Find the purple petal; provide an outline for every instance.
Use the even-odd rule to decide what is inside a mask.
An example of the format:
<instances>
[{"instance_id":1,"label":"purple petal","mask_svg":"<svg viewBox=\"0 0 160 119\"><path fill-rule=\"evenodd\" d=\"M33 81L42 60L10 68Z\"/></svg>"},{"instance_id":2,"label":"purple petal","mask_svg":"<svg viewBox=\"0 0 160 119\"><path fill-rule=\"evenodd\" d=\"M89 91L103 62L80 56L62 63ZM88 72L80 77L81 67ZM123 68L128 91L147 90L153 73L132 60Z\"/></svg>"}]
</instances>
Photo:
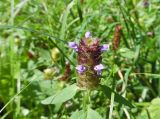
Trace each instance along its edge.
<instances>
[{"instance_id":1,"label":"purple petal","mask_svg":"<svg viewBox=\"0 0 160 119\"><path fill-rule=\"evenodd\" d=\"M94 66L94 70L97 71L104 69L104 66L101 64Z\"/></svg>"},{"instance_id":2,"label":"purple petal","mask_svg":"<svg viewBox=\"0 0 160 119\"><path fill-rule=\"evenodd\" d=\"M91 31L90 33L89 31L85 33L85 38L90 38L92 36Z\"/></svg>"},{"instance_id":3,"label":"purple petal","mask_svg":"<svg viewBox=\"0 0 160 119\"><path fill-rule=\"evenodd\" d=\"M101 75L102 71L104 68L105 67L101 64L97 65L94 67L94 70L98 73L96 74Z\"/></svg>"},{"instance_id":4,"label":"purple petal","mask_svg":"<svg viewBox=\"0 0 160 119\"><path fill-rule=\"evenodd\" d=\"M69 41L68 46L76 51L78 51L78 44L77 46L76 42L70 42Z\"/></svg>"},{"instance_id":5,"label":"purple petal","mask_svg":"<svg viewBox=\"0 0 160 119\"><path fill-rule=\"evenodd\" d=\"M105 51L109 50L109 44L104 44L101 46L101 50L102 52Z\"/></svg>"},{"instance_id":6,"label":"purple petal","mask_svg":"<svg viewBox=\"0 0 160 119\"><path fill-rule=\"evenodd\" d=\"M77 65L76 68L77 71L79 71L77 72L81 74L82 73L85 71L86 71L86 67L82 65Z\"/></svg>"}]
</instances>

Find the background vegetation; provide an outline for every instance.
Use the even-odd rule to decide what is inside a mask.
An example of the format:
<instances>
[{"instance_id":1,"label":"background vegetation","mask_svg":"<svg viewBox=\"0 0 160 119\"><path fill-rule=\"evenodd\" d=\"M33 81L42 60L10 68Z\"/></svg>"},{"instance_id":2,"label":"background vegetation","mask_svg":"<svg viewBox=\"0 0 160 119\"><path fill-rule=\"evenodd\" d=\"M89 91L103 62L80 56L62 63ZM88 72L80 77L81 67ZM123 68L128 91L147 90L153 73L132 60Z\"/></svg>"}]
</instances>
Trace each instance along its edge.
<instances>
[{"instance_id":1,"label":"background vegetation","mask_svg":"<svg viewBox=\"0 0 160 119\"><path fill-rule=\"evenodd\" d=\"M158 0L84 0L1 0L0 3L0 87L0 115L1 119L87 119L112 119L159 119L160 103L160 56L160 1ZM76 53L68 48L68 41L74 41L78 43L84 35L86 31L91 31L94 36L100 38L101 43L107 43L111 44L110 50L103 54L103 63L106 67L102 74L101 83L105 86L104 93L98 88L90 92L87 97L88 92L83 91L77 92L77 88L74 84L77 78L75 70L76 60ZM112 44L114 37L116 24L122 26L121 38L119 48L115 51L112 50ZM68 79L61 81L65 71L66 62L70 62L71 72ZM56 95L58 95L53 102L51 99ZM85 97L89 98L85 101Z\"/></svg>"}]
</instances>

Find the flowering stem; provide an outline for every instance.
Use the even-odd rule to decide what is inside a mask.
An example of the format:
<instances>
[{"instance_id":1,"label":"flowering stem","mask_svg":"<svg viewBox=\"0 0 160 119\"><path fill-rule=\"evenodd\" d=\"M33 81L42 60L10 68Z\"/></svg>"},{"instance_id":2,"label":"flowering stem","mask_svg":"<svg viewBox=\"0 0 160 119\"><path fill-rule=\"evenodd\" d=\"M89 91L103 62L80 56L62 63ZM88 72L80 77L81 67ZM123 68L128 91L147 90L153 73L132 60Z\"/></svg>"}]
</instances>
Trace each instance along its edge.
<instances>
[{"instance_id":1,"label":"flowering stem","mask_svg":"<svg viewBox=\"0 0 160 119\"><path fill-rule=\"evenodd\" d=\"M115 95L113 91L111 94L111 100L109 114L109 119L112 119L112 116L114 104ZM112 74L113 78L112 85L112 90L115 90L115 77L114 79L115 75L114 77L114 72L112 68Z\"/></svg>"},{"instance_id":2,"label":"flowering stem","mask_svg":"<svg viewBox=\"0 0 160 119\"><path fill-rule=\"evenodd\" d=\"M83 110L86 111L87 111L87 109L90 103L90 90L85 91L87 90L85 90L83 93Z\"/></svg>"}]
</instances>

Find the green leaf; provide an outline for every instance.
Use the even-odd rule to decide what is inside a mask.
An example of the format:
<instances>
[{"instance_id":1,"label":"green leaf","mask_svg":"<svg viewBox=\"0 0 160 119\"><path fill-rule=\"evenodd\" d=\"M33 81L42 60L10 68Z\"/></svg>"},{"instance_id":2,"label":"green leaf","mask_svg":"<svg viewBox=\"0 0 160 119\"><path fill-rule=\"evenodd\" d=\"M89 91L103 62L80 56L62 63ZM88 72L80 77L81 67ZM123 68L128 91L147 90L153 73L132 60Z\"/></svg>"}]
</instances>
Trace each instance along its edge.
<instances>
[{"instance_id":1,"label":"green leaf","mask_svg":"<svg viewBox=\"0 0 160 119\"><path fill-rule=\"evenodd\" d=\"M71 85L65 88L61 91L56 93L56 94L49 97L45 99L40 103L44 104L57 104L62 103L72 98L73 98L77 91L78 87L74 84L72 85Z\"/></svg>"},{"instance_id":2,"label":"green leaf","mask_svg":"<svg viewBox=\"0 0 160 119\"><path fill-rule=\"evenodd\" d=\"M75 0L74 0L70 2L67 7L65 11L64 12L62 19L61 23L62 21L62 25L60 33L60 35L61 33L60 38L64 39L65 37L66 28L67 24L67 20L70 10L74 5L75 4Z\"/></svg>"},{"instance_id":3,"label":"green leaf","mask_svg":"<svg viewBox=\"0 0 160 119\"><path fill-rule=\"evenodd\" d=\"M135 52L134 52L131 50L127 48L121 48L119 51L119 52L121 56L126 58L131 59L135 58Z\"/></svg>"},{"instance_id":4,"label":"green leaf","mask_svg":"<svg viewBox=\"0 0 160 119\"><path fill-rule=\"evenodd\" d=\"M101 87L106 96L110 99L111 99L111 93L115 93L115 101L121 104L123 104L130 107L130 108L134 108L134 107L130 102L120 95L115 92L110 88L108 86L102 85L101 86Z\"/></svg>"},{"instance_id":5,"label":"green leaf","mask_svg":"<svg viewBox=\"0 0 160 119\"><path fill-rule=\"evenodd\" d=\"M156 98L154 99L153 99L149 105L149 106L144 108L140 115L137 116L137 119L150 119L147 117L150 117L152 119L159 119L160 115L159 111L160 113L160 98Z\"/></svg>"},{"instance_id":6,"label":"green leaf","mask_svg":"<svg viewBox=\"0 0 160 119\"><path fill-rule=\"evenodd\" d=\"M46 94L50 96L57 93L57 92L61 90L61 88L59 84L60 83L56 81L46 80L42 80L38 82L41 90L44 94Z\"/></svg>"},{"instance_id":7,"label":"green leaf","mask_svg":"<svg viewBox=\"0 0 160 119\"><path fill-rule=\"evenodd\" d=\"M99 115L99 113L95 111L90 108L88 108L87 119L102 119L101 115Z\"/></svg>"},{"instance_id":8,"label":"green leaf","mask_svg":"<svg viewBox=\"0 0 160 119\"><path fill-rule=\"evenodd\" d=\"M78 111L73 112L70 118L71 119L85 119L87 114L87 113L82 110L80 111L76 110Z\"/></svg>"}]
</instances>

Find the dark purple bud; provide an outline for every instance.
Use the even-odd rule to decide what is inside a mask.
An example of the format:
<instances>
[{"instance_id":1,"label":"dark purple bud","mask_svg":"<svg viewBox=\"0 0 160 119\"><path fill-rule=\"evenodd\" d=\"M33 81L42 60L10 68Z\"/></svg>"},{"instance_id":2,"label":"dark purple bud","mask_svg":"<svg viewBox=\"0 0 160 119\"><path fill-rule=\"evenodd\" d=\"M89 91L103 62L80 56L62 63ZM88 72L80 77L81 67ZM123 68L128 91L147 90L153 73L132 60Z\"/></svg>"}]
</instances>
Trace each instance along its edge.
<instances>
[{"instance_id":1,"label":"dark purple bud","mask_svg":"<svg viewBox=\"0 0 160 119\"><path fill-rule=\"evenodd\" d=\"M152 37L154 36L154 32L147 32L147 36Z\"/></svg>"},{"instance_id":2,"label":"dark purple bud","mask_svg":"<svg viewBox=\"0 0 160 119\"><path fill-rule=\"evenodd\" d=\"M144 7L148 7L149 5L149 1L148 0L144 0L143 3Z\"/></svg>"},{"instance_id":3,"label":"dark purple bud","mask_svg":"<svg viewBox=\"0 0 160 119\"><path fill-rule=\"evenodd\" d=\"M77 64L76 69L79 74L81 74L86 71L86 67L82 65L78 65Z\"/></svg>"},{"instance_id":4,"label":"dark purple bud","mask_svg":"<svg viewBox=\"0 0 160 119\"><path fill-rule=\"evenodd\" d=\"M101 64L97 65L94 67L95 72L96 71L98 75L101 75L101 73L104 68L105 67Z\"/></svg>"},{"instance_id":5,"label":"dark purple bud","mask_svg":"<svg viewBox=\"0 0 160 119\"><path fill-rule=\"evenodd\" d=\"M89 31L85 33L85 38L89 38L92 37L91 31L90 33Z\"/></svg>"},{"instance_id":6,"label":"dark purple bud","mask_svg":"<svg viewBox=\"0 0 160 119\"><path fill-rule=\"evenodd\" d=\"M105 51L109 50L109 44L104 44L101 46L101 50L102 52Z\"/></svg>"},{"instance_id":7,"label":"dark purple bud","mask_svg":"<svg viewBox=\"0 0 160 119\"><path fill-rule=\"evenodd\" d=\"M68 46L76 51L78 51L78 44L77 46L76 42L70 42L69 41Z\"/></svg>"}]
</instances>

